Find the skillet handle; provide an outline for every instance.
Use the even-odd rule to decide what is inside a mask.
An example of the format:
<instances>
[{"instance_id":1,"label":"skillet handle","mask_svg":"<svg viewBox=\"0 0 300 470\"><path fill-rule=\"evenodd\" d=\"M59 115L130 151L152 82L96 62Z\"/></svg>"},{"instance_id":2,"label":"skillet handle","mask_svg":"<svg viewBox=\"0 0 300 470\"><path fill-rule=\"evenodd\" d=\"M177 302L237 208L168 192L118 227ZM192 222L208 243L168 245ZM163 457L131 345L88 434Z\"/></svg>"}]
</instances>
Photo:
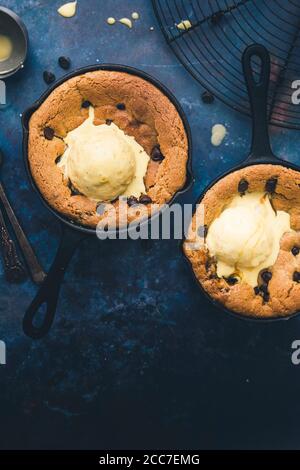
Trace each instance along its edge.
<instances>
[{"instance_id":1,"label":"skillet handle","mask_svg":"<svg viewBox=\"0 0 300 470\"><path fill-rule=\"evenodd\" d=\"M53 263L44 281L40 287L36 296L25 313L23 321L23 329L26 335L34 339L39 339L46 335L51 328L54 318L61 284L67 267L77 246L86 236L86 235L62 225L62 236L58 250ZM41 316L42 320L38 325L34 325L35 319L38 319L40 308L45 305L45 311Z\"/></svg>"},{"instance_id":2,"label":"skillet handle","mask_svg":"<svg viewBox=\"0 0 300 470\"><path fill-rule=\"evenodd\" d=\"M244 76L246 83L250 100L253 124L252 139L250 158L260 158L273 157L269 139L267 111L267 104L270 73L270 54L264 46L258 44L254 44L247 47L243 54L242 61ZM251 61L255 57L259 57L261 62L260 75L257 81L254 76Z\"/></svg>"}]
</instances>

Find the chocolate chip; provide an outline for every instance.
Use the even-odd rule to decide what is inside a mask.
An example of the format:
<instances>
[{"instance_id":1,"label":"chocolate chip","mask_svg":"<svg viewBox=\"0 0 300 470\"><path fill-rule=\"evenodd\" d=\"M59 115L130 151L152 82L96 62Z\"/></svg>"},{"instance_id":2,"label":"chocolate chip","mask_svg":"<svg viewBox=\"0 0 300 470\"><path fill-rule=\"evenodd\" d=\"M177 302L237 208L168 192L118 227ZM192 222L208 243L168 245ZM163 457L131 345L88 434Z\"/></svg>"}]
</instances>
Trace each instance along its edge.
<instances>
[{"instance_id":1,"label":"chocolate chip","mask_svg":"<svg viewBox=\"0 0 300 470\"><path fill-rule=\"evenodd\" d=\"M298 282L299 284L300 280L300 272L296 271L295 271L293 275L293 281Z\"/></svg>"},{"instance_id":2,"label":"chocolate chip","mask_svg":"<svg viewBox=\"0 0 300 470\"><path fill-rule=\"evenodd\" d=\"M266 191L270 193L274 193L276 189L278 179L274 177L269 179L268 179L265 186Z\"/></svg>"},{"instance_id":3,"label":"chocolate chip","mask_svg":"<svg viewBox=\"0 0 300 470\"><path fill-rule=\"evenodd\" d=\"M208 259L205 264L206 271L208 272L210 268L210 262Z\"/></svg>"},{"instance_id":4,"label":"chocolate chip","mask_svg":"<svg viewBox=\"0 0 300 470\"><path fill-rule=\"evenodd\" d=\"M254 289L254 291L255 295L259 295L260 294L260 290L259 286L255 286Z\"/></svg>"},{"instance_id":5,"label":"chocolate chip","mask_svg":"<svg viewBox=\"0 0 300 470\"><path fill-rule=\"evenodd\" d=\"M75 188L74 187L70 188L71 190L71 196L75 196L80 195L82 194Z\"/></svg>"},{"instance_id":6,"label":"chocolate chip","mask_svg":"<svg viewBox=\"0 0 300 470\"><path fill-rule=\"evenodd\" d=\"M81 107L84 108L90 108L88 107L92 106L91 102L87 100L85 100L84 102L83 100Z\"/></svg>"},{"instance_id":7,"label":"chocolate chip","mask_svg":"<svg viewBox=\"0 0 300 470\"><path fill-rule=\"evenodd\" d=\"M265 294L268 293L268 289L267 285L263 284L259 286L260 291Z\"/></svg>"},{"instance_id":8,"label":"chocolate chip","mask_svg":"<svg viewBox=\"0 0 300 470\"><path fill-rule=\"evenodd\" d=\"M272 278L272 273L269 271L264 271L261 275L262 278L265 283L269 283L269 282Z\"/></svg>"},{"instance_id":9,"label":"chocolate chip","mask_svg":"<svg viewBox=\"0 0 300 470\"><path fill-rule=\"evenodd\" d=\"M50 127L45 127L44 130L44 136L47 140L51 140L53 139L55 134L54 130Z\"/></svg>"},{"instance_id":10,"label":"chocolate chip","mask_svg":"<svg viewBox=\"0 0 300 470\"><path fill-rule=\"evenodd\" d=\"M139 203L144 204L148 204L152 203L152 199L147 195L141 195L139 199Z\"/></svg>"},{"instance_id":11,"label":"chocolate chip","mask_svg":"<svg viewBox=\"0 0 300 470\"><path fill-rule=\"evenodd\" d=\"M238 281L238 279L237 278L233 276L228 276L230 277L225 278L226 282L230 285L235 285Z\"/></svg>"},{"instance_id":12,"label":"chocolate chip","mask_svg":"<svg viewBox=\"0 0 300 470\"><path fill-rule=\"evenodd\" d=\"M249 184L247 180L243 179L241 180L240 181L238 185L238 192L244 194L247 190L249 186Z\"/></svg>"},{"instance_id":13,"label":"chocolate chip","mask_svg":"<svg viewBox=\"0 0 300 470\"><path fill-rule=\"evenodd\" d=\"M70 68L71 62L69 58L64 56L60 56L58 60L58 65L59 63L60 67L66 70Z\"/></svg>"},{"instance_id":14,"label":"chocolate chip","mask_svg":"<svg viewBox=\"0 0 300 470\"><path fill-rule=\"evenodd\" d=\"M126 108L125 104L123 103L118 103L116 106L118 110L125 110Z\"/></svg>"},{"instance_id":15,"label":"chocolate chip","mask_svg":"<svg viewBox=\"0 0 300 470\"><path fill-rule=\"evenodd\" d=\"M60 156L57 156L55 160L55 164L57 164L61 161L62 155L58 155Z\"/></svg>"},{"instance_id":16,"label":"chocolate chip","mask_svg":"<svg viewBox=\"0 0 300 470\"><path fill-rule=\"evenodd\" d=\"M164 160L164 157L162 153L161 152L159 144L158 144L154 146L151 152L151 159L154 161L158 162Z\"/></svg>"},{"instance_id":17,"label":"chocolate chip","mask_svg":"<svg viewBox=\"0 0 300 470\"><path fill-rule=\"evenodd\" d=\"M207 225L200 225L198 228L198 234L201 238L205 238L206 237L208 232L208 228Z\"/></svg>"},{"instance_id":18,"label":"chocolate chip","mask_svg":"<svg viewBox=\"0 0 300 470\"><path fill-rule=\"evenodd\" d=\"M139 203L137 198L135 196L131 196L127 199L127 203L129 207L136 205L138 205L138 203Z\"/></svg>"},{"instance_id":19,"label":"chocolate chip","mask_svg":"<svg viewBox=\"0 0 300 470\"><path fill-rule=\"evenodd\" d=\"M44 81L48 84L50 84L55 81L56 77L55 76L52 72L44 71L43 73L43 77Z\"/></svg>"},{"instance_id":20,"label":"chocolate chip","mask_svg":"<svg viewBox=\"0 0 300 470\"><path fill-rule=\"evenodd\" d=\"M110 119L106 119L106 125L111 125L111 123L114 122Z\"/></svg>"},{"instance_id":21,"label":"chocolate chip","mask_svg":"<svg viewBox=\"0 0 300 470\"><path fill-rule=\"evenodd\" d=\"M294 256L297 256L299 254L300 250L300 248L296 246L294 246L291 251Z\"/></svg>"},{"instance_id":22,"label":"chocolate chip","mask_svg":"<svg viewBox=\"0 0 300 470\"><path fill-rule=\"evenodd\" d=\"M70 179L68 181L68 186L71 192L71 196L81 195L81 194L73 185Z\"/></svg>"},{"instance_id":23,"label":"chocolate chip","mask_svg":"<svg viewBox=\"0 0 300 470\"><path fill-rule=\"evenodd\" d=\"M205 90L202 94L202 101L206 104L210 104L214 102L214 97L210 92L206 91Z\"/></svg>"},{"instance_id":24,"label":"chocolate chip","mask_svg":"<svg viewBox=\"0 0 300 470\"><path fill-rule=\"evenodd\" d=\"M268 302L270 299L270 294L267 292L263 294L263 298L264 302Z\"/></svg>"}]
</instances>

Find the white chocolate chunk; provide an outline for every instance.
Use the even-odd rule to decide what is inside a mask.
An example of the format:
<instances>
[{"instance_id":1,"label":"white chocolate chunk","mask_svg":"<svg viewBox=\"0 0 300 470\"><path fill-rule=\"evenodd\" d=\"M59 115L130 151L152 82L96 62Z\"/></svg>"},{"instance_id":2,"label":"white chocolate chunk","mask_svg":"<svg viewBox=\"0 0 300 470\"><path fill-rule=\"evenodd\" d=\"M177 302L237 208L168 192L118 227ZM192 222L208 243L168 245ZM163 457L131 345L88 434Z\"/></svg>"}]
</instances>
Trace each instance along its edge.
<instances>
[{"instance_id":1,"label":"white chocolate chunk","mask_svg":"<svg viewBox=\"0 0 300 470\"><path fill-rule=\"evenodd\" d=\"M192 26L191 22L189 21L191 20L183 20L178 24L176 24L177 28L180 30L187 30L191 28Z\"/></svg>"},{"instance_id":2,"label":"white chocolate chunk","mask_svg":"<svg viewBox=\"0 0 300 470\"><path fill-rule=\"evenodd\" d=\"M125 25L126 26L131 29L132 27L132 22L129 18L123 17L125 18L121 18L119 21L120 23Z\"/></svg>"},{"instance_id":3,"label":"white chocolate chunk","mask_svg":"<svg viewBox=\"0 0 300 470\"><path fill-rule=\"evenodd\" d=\"M227 132L225 126L221 124L217 124L212 127L211 141L212 145L217 146L219 146L222 142Z\"/></svg>"},{"instance_id":4,"label":"white chocolate chunk","mask_svg":"<svg viewBox=\"0 0 300 470\"><path fill-rule=\"evenodd\" d=\"M61 6L57 11L61 16L68 18L73 17L76 13L77 1L72 1L74 2L69 2Z\"/></svg>"},{"instance_id":5,"label":"white chocolate chunk","mask_svg":"<svg viewBox=\"0 0 300 470\"><path fill-rule=\"evenodd\" d=\"M107 18L107 24L112 25L114 25L116 23L116 19L114 17L111 17Z\"/></svg>"}]
</instances>

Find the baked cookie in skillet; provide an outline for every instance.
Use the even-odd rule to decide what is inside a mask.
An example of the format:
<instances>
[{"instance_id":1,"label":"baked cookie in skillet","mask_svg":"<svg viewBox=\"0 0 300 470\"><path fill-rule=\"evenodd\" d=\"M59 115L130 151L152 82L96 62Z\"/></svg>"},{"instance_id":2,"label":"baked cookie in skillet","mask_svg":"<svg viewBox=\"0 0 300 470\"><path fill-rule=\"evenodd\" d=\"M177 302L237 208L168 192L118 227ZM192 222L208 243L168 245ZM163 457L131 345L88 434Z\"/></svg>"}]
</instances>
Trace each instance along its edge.
<instances>
[{"instance_id":1,"label":"baked cookie in skillet","mask_svg":"<svg viewBox=\"0 0 300 470\"><path fill-rule=\"evenodd\" d=\"M28 160L33 178L44 199L58 212L70 220L93 229L99 222L108 217L105 211L101 213L96 211L100 201L95 197L88 197L80 191L81 187L87 189L90 179L78 189L78 177L75 185L68 175L78 175L78 171L70 164L62 166L69 143L72 139L76 141L76 132L84 127L86 122L92 117L91 125L105 127L106 148L109 143L109 133L107 129L110 125L122 140L129 138L140 150L136 154L144 152L149 157L142 176L143 192L131 198L131 194L126 194L130 204L135 205L135 211L129 212L126 223L139 218L137 206L142 207L149 214L152 204L161 206L170 201L178 190L182 188L186 181L186 168L188 157L188 142L183 123L175 107L163 92L147 81L137 76L122 72L101 70L82 74L68 80L56 88L33 114L30 120L29 127ZM80 164L88 173L88 166L83 154L79 152ZM118 214L119 199L103 201L113 205ZM111 173L119 173L115 162L110 168ZM106 149L104 164L109 154L109 149ZM127 171L125 163L121 162L120 167ZM93 180L93 185L97 175L92 174ZM69 168L68 174L65 167Z\"/></svg>"},{"instance_id":2,"label":"baked cookie in skillet","mask_svg":"<svg viewBox=\"0 0 300 470\"><path fill-rule=\"evenodd\" d=\"M184 243L184 252L190 263L197 279L205 291L215 300L230 310L243 315L262 318L288 316L300 310L300 172L279 165L267 164L257 164L231 173L220 180L206 192L198 208L198 215L203 210L204 220L194 214L188 236Z\"/></svg>"}]
</instances>

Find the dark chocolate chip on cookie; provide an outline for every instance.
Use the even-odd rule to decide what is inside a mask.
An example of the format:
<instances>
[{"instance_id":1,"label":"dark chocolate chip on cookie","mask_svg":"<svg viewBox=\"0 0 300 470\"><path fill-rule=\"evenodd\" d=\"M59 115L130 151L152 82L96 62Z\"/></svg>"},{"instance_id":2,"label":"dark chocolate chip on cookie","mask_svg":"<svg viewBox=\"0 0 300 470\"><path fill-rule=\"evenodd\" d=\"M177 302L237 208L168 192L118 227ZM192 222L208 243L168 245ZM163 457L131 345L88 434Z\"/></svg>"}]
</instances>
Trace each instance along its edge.
<instances>
[{"instance_id":1,"label":"dark chocolate chip on cookie","mask_svg":"<svg viewBox=\"0 0 300 470\"><path fill-rule=\"evenodd\" d=\"M54 129L51 129L53 128L47 126L47 127L44 128L44 136L47 140L51 140L53 139L55 134Z\"/></svg>"},{"instance_id":2,"label":"dark chocolate chip on cookie","mask_svg":"<svg viewBox=\"0 0 300 470\"><path fill-rule=\"evenodd\" d=\"M267 192L272 194L273 193L275 192L278 180L274 177L271 178L267 180L265 188Z\"/></svg>"},{"instance_id":3,"label":"dark chocolate chip on cookie","mask_svg":"<svg viewBox=\"0 0 300 470\"><path fill-rule=\"evenodd\" d=\"M159 144L158 144L154 146L151 152L151 159L154 161L158 162L164 160L165 157L163 155L160 149L160 148Z\"/></svg>"}]
</instances>

